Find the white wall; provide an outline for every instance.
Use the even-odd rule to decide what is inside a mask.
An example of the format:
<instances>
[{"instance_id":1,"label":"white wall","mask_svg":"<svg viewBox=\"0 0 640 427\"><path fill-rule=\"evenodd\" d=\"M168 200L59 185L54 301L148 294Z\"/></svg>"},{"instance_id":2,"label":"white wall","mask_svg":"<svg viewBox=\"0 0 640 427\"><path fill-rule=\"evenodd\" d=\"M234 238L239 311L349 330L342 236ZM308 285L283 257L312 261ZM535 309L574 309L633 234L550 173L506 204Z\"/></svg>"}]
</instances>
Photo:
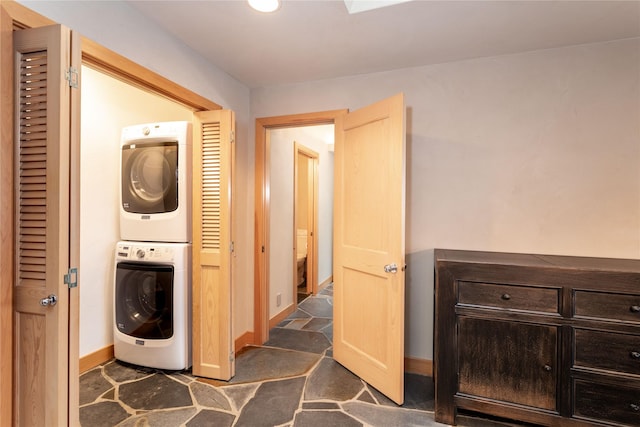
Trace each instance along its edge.
<instances>
[{"instance_id":1,"label":"white wall","mask_svg":"<svg viewBox=\"0 0 640 427\"><path fill-rule=\"evenodd\" d=\"M333 154L324 139L328 129L333 134L333 125L299 127L274 129L268 130L270 138L270 205L269 225L270 229L269 278L269 318L272 318L293 303L294 294L293 289L293 250L294 236L293 232L294 162L294 141L319 154L318 167L319 182L318 189L318 263L317 280L319 284L330 278L332 273L333 215ZM276 305L276 297L279 292L282 296L281 306Z\"/></svg>"},{"instance_id":2,"label":"white wall","mask_svg":"<svg viewBox=\"0 0 640 427\"><path fill-rule=\"evenodd\" d=\"M399 92L405 92L407 111L407 233L406 356L432 359L433 321L433 248L449 248L635 258L640 258L640 39L633 39L450 63L310 83L251 90L251 111L254 118L344 108L355 109Z\"/></svg>"},{"instance_id":3,"label":"white wall","mask_svg":"<svg viewBox=\"0 0 640 427\"><path fill-rule=\"evenodd\" d=\"M120 132L123 126L152 122L182 120L192 121L192 112L180 105L138 89L83 65L82 70L81 112L81 190L79 287L80 291L80 357L101 349L113 343L113 321L114 251L116 242L120 239L119 220L119 162Z\"/></svg>"}]
</instances>

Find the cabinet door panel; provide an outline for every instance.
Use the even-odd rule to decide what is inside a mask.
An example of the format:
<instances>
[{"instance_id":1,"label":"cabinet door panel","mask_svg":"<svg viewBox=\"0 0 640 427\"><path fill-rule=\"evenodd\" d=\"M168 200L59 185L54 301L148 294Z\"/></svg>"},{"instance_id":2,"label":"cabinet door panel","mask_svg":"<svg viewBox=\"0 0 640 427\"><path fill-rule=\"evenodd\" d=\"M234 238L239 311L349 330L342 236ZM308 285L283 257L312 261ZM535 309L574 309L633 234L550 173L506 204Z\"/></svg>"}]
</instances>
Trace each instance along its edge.
<instances>
[{"instance_id":1,"label":"cabinet door panel","mask_svg":"<svg viewBox=\"0 0 640 427\"><path fill-rule=\"evenodd\" d=\"M558 362L557 358L558 336L557 327L552 326L460 317L458 325L458 343L459 393L557 411L556 389Z\"/></svg>"}]
</instances>

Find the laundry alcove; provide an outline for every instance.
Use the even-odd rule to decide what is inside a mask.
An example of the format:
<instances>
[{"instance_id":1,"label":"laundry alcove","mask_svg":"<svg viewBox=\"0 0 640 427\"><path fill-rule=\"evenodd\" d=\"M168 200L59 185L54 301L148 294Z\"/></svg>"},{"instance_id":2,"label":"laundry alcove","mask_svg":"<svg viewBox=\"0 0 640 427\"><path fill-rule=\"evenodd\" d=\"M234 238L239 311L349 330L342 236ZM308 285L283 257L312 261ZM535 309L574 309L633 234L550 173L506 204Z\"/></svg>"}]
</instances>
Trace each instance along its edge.
<instances>
[{"instance_id":1,"label":"laundry alcove","mask_svg":"<svg viewBox=\"0 0 640 427\"><path fill-rule=\"evenodd\" d=\"M80 371L92 367L96 360L112 354L113 334L113 315L114 253L116 242L120 239L119 222L119 164L120 132L123 127L142 123L183 120L192 121L193 112L184 106L121 81L89 66L82 65L81 117L80 246L80 270L82 277L82 291L80 295Z\"/></svg>"}]
</instances>

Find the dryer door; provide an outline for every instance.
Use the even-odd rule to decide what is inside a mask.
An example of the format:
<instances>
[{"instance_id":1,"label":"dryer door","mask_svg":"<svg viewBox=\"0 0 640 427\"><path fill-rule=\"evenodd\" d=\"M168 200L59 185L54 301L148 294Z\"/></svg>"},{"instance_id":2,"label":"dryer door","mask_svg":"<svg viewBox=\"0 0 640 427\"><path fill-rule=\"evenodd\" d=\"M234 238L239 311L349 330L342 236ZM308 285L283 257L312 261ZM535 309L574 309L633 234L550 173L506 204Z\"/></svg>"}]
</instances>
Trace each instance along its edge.
<instances>
[{"instance_id":1,"label":"dryer door","mask_svg":"<svg viewBox=\"0 0 640 427\"><path fill-rule=\"evenodd\" d=\"M173 302L174 270L173 266L148 263L119 262L116 269L115 298L115 317L117 329L124 334L143 339L166 339L173 336Z\"/></svg>"},{"instance_id":2,"label":"dryer door","mask_svg":"<svg viewBox=\"0 0 640 427\"><path fill-rule=\"evenodd\" d=\"M162 213L175 211L178 207L178 145L177 141L139 144L132 143L122 146L121 155L121 198L124 211L133 213L146 214Z\"/></svg>"}]
</instances>

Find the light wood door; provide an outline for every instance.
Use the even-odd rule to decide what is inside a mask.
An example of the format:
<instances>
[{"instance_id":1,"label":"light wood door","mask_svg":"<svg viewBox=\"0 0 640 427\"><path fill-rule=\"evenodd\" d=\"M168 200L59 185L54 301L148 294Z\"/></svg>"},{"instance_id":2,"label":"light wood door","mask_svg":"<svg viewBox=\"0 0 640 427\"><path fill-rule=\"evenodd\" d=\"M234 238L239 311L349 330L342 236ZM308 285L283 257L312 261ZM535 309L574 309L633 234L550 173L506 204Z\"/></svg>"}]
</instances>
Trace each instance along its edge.
<instances>
[{"instance_id":1,"label":"light wood door","mask_svg":"<svg viewBox=\"0 0 640 427\"><path fill-rule=\"evenodd\" d=\"M70 87L65 75L71 65L79 70L79 43L72 44L72 31L58 25L14 32L16 96L15 172L16 267L14 285L14 385L16 390L14 404L14 423L21 426L44 425L57 426L75 424L77 414L70 404L77 408L77 391L72 390L77 381L69 378L70 372L78 374L74 364L70 369L69 360L77 361L77 331L69 331L70 306L77 301L77 288L70 288L65 282L65 276L69 271L71 257L77 257L76 249L70 242L70 236L77 236L78 224L70 225L70 217L77 214L77 186L71 178L77 178L77 162L71 160L71 149L77 149L78 117L71 119L79 110L72 104L79 99L76 90Z\"/></svg>"},{"instance_id":2,"label":"light wood door","mask_svg":"<svg viewBox=\"0 0 640 427\"><path fill-rule=\"evenodd\" d=\"M234 140L235 126L234 113L228 109L194 113L193 170L193 222L192 317L193 374L199 376L227 380L235 375L235 362L232 329L232 263L233 259L232 222L232 193L235 144Z\"/></svg>"},{"instance_id":3,"label":"light wood door","mask_svg":"<svg viewBox=\"0 0 640 427\"><path fill-rule=\"evenodd\" d=\"M393 97L337 118L335 126L334 263L334 359L343 365L398 404L403 403L404 381L404 258L405 146L404 96L400 94ZM392 264L396 266L397 271L385 271L385 267L392 270Z\"/></svg>"}]
</instances>

